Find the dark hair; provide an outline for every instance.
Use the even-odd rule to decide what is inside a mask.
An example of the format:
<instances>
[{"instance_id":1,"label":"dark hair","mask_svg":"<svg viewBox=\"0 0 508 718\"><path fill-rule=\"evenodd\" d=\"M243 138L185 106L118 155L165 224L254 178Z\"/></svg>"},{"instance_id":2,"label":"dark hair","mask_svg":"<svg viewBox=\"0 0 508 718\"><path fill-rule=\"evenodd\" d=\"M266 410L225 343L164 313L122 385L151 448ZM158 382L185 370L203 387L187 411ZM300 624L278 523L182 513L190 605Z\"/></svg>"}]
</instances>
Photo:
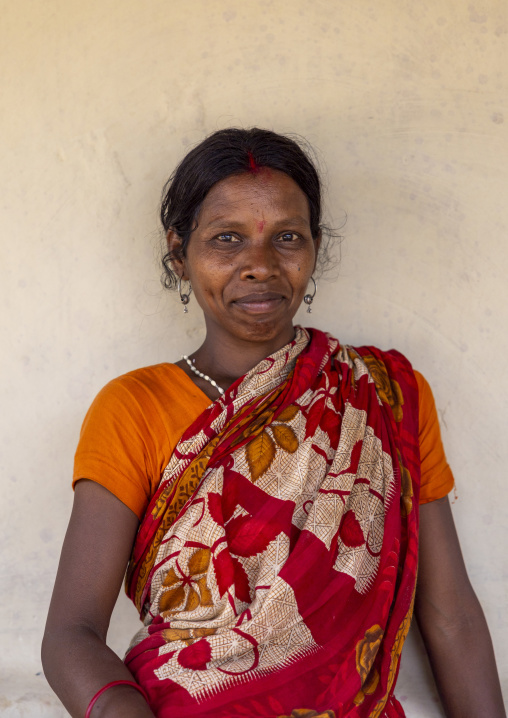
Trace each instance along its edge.
<instances>
[{"instance_id":1,"label":"dark hair","mask_svg":"<svg viewBox=\"0 0 508 718\"><path fill-rule=\"evenodd\" d=\"M257 172L262 166L283 172L292 178L308 198L310 213L310 228L314 240L325 229L321 224L321 185L317 170L308 155L297 142L289 137L267 130L257 128L245 129L228 128L213 133L190 151L180 163L164 187L160 216L166 234L171 228L181 239L181 254L184 254L192 232L197 226L196 220L202 203L210 190L216 183L232 175L248 172ZM165 288L174 288L177 283L177 277L171 266L171 260L175 258L175 253L167 251L162 260L164 271L162 281ZM325 245L324 254L328 253Z\"/></svg>"}]
</instances>

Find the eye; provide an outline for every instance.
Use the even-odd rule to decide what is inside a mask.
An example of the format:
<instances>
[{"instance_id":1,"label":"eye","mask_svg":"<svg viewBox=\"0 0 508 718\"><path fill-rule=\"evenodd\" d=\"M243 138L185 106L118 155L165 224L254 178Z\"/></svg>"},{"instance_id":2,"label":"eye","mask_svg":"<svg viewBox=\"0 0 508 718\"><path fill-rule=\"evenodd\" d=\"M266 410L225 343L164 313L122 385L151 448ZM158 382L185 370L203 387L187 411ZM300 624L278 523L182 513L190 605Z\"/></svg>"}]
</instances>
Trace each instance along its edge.
<instances>
[{"instance_id":1,"label":"eye","mask_svg":"<svg viewBox=\"0 0 508 718\"><path fill-rule=\"evenodd\" d=\"M294 232L286 232L282 234L280 234L278 239L283 242L293 242L297 241L301 239L300 235L299 235Z\"/></svg>"},{"instance_id":2,"label":"eye","mask_svg":"<svg viewBox=\"0 0 508 718\"><path fill-rule=\"evenodd\" d=\"M231 233L222 233L220 234L215 238L221 242L227 243L231 243L240 241L238 237L235 235Z\"/></svg>"}]
</instances>

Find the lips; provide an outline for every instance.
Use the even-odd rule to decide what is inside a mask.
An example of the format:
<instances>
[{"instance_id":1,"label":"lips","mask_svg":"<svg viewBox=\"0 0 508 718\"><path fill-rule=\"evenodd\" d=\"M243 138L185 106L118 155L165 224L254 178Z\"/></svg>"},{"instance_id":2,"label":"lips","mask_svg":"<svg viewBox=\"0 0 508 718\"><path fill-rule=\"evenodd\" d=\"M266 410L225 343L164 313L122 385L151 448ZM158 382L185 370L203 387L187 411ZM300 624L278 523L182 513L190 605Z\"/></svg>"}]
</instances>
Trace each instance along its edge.
<instances>
[{"instance_id":1,"label":"lips","mask_svg":"<svg viewBox=\"0 0 508 718\"><path fill-rule=\"evenodd\" d=\"M271 311L277 308L286 299L282 294L274 292L265 292L263 293L252 293L234 300L233 304L234 304L247 311L255 313Z\"/></svg>"}]
</instances>

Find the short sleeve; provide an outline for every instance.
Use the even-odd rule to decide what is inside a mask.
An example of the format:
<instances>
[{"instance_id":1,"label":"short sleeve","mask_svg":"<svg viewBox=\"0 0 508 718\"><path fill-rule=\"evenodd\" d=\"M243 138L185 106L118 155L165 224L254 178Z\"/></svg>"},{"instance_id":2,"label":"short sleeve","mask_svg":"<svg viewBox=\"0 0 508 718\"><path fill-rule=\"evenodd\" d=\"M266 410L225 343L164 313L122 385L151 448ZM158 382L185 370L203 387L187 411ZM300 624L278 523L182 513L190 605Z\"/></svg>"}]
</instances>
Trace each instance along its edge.
<instances>
[{"instance_id":1,"label":"short sleeve","mask_svg":"<svg viewBox=\"0 0 508 718\"><path fill-rule=\"evenodd\" d=\"M421 468L420 504L428 503L447 495L454 488L454 478L445 456L434 398L430 387L427 381L419 372L415 371L415 376L417 381L419 393L419 437Z\"/></svg>"},{"instance_id":2,"label":"short sleeve","mask_svg":"<svg viewBox=\"0 0 508 718\"><path fill-rule=\"evenodd\" d=\"M73 486L79 479L89 479L102 485L129 507L141 520L152 497L158 488L161 478L175 447L186 428L205 410L210 401L178 366L167 362L131 371L108 383L97 395L84 419L74 461Z\"/></svg>"},{"instance_id":3,"label":"short sleeve","mask_svg":"<svg viewBox=\"0 0 508 718\"><path fill-rule=\"evenodd\" d=\"M151 497L153 481L161 472L160 459L161 449L154 440L154 434L164 437L164 428L157 425L160 421L145 400L140 402L137 387L132 387L132 381L127 375L114 380L105 386L96 397L86 415L82 427L74 462L73 485L81 478L92 480L104 486L141 518Z\"/></svg>"}]
</instances>

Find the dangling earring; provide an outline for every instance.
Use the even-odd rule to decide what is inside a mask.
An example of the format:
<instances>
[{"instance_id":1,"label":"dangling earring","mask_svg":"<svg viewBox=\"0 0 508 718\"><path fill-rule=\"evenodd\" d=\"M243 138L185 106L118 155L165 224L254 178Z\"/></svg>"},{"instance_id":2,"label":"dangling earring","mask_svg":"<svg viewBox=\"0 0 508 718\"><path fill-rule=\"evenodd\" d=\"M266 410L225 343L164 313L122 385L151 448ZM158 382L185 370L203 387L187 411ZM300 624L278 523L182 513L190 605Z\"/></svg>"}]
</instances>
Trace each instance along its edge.
<instances>
[{"instance_id":1,"label":"dangling earring","mask_svg":"<svg viewBox=\"0 0 508 718\"><path fill-rule=\"evenodd\" d=\"M317 290L317 286L316 282L312 276L311 277L310 279L313 283L314 287L314 291L312 295L307 293L304 297L304 303L308 305L307 312L307 313L311 313L311 305L315 297Z\"/></svg>"},{"instance_id":2,"label":"dangling earring","mask_svg":"<svg viewBox=\"0 0 508 718\"><path fill-rule=\"evenodd\" d=\"M182 277L180 276L178 280L178 291L180 296L180 300L183 306L184 313L188 313L188 308L187 306L190 300L190 295L192 292L192 288L189 280L189 286L188 293L182 294L181 286L182 284Z\"/></svg>"}]
</instances>

